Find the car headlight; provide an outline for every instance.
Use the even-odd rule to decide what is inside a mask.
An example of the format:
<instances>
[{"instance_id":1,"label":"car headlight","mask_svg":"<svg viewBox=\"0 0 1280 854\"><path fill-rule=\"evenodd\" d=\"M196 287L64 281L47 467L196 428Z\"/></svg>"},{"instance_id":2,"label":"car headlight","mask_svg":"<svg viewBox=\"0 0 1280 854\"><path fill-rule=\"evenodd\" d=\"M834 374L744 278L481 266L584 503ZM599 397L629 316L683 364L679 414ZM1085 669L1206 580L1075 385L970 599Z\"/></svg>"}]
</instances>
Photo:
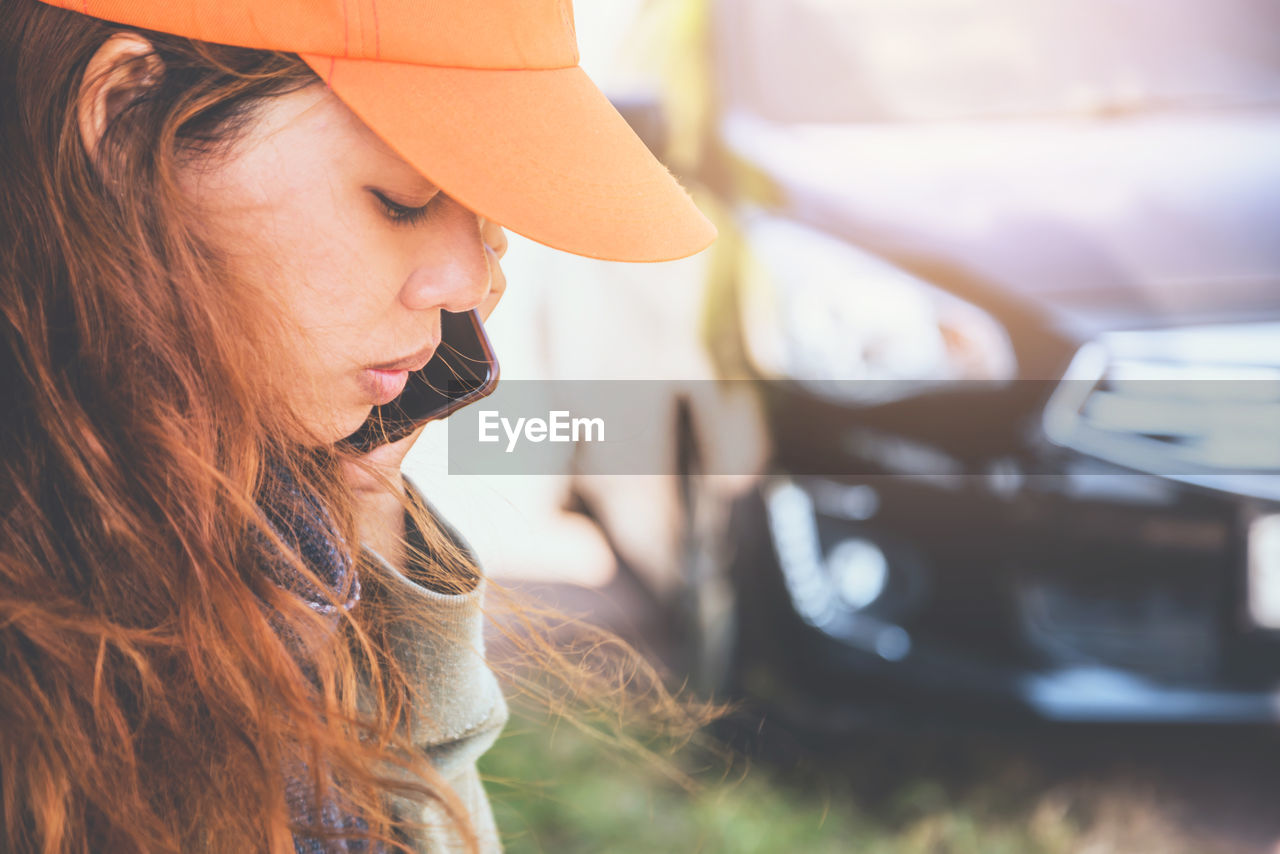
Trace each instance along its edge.
<instances>
[{"instance_id":1,"label":"car headlight","mask_svg":"<svg viewBox=\"0 0 1280 854\"><path fill-rule=\"evenodd\" d=\"M990 314L846 242L796 222L753 211L744 217L746 257L739 304L746 346L756 369L765 377L791 379L817 394L843 402L878 403L921 392L933 384L962 380L1009 381L1016 372L1016 360L1005 329Z\"/></svg>"}]
</instances>

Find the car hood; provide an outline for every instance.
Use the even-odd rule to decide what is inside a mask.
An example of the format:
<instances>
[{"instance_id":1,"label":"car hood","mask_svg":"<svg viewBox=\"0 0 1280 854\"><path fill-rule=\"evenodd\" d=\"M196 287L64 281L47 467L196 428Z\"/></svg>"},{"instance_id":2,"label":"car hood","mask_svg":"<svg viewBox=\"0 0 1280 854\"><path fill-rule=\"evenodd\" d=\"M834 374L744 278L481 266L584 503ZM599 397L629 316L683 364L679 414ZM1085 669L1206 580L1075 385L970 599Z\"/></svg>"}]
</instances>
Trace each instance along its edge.
<instances>
[{"instance_id":1,"label":"car hood","mask_svg":"<svg viewBox=\"0 0 1280 854\"><path fill-rule=\"evenodd\" d=\"M1280 111L1081 120L991 121L949 124L781 125L742 115L726 117L722 129L728 149L766 174L783 197L786 212L894 260L923 256L957 266L990 287L1036 305L1078 332L1280 316Z\"/></svg>"}]
</instances>

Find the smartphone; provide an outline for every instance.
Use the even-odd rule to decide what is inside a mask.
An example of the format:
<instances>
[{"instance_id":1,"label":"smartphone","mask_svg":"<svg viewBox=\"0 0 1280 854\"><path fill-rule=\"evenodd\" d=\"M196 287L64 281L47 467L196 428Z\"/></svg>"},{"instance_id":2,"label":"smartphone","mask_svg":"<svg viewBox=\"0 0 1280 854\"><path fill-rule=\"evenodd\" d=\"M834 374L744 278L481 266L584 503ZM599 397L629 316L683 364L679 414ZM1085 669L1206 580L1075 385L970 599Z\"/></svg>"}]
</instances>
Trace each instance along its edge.
<instances>
[{"instance_id":1,"label":"smartphone","mask_svg":"<svg viewBox=\"0 0 1280 854\"><path fill-rule=\"evenodd\" d=\"M424 368L410 374L404 391L391 402L375 407L364 424L341 442L363 453L381 445L399 440L427 422L443 418L457 409L487 396L496 388L499 377L499 367L477 310L458 313L442 310L441 342L435 354Z\"/></svg>"}]
</instances>

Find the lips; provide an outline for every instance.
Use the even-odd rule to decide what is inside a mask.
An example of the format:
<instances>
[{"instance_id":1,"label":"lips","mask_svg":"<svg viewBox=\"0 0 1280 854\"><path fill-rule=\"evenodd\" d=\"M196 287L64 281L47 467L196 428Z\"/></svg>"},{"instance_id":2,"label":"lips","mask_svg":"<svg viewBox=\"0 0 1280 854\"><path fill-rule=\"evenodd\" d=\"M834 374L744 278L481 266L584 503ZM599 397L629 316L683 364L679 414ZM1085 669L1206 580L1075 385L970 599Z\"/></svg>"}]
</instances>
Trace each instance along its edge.
<instances>
[{"instance_id":1,"label":"lips","mask_svg":"<svg viewBox=\"0 0 1280 854\"><path fill-rule=\"evenodd\" d=\"M368 369L362 373L370 403L380 406L388 404L399 396L406 386L410 375L407 370L393 371L374 369Z\"/></svg>"},{"instance_id":2,"label":"lips","mask_svg":"<svg viewBox=\"0 0 1280 854\"><path fill-rule=\"evenodd\" d=\"M391 372L404 371L414 372L422 369L430 361L439 345L438 339L429 345L410 355L395 361L368 366L370 370Z\"/></svg>"},{"instance_id":3,"label":"lips","mask_svg":"<svg viewBox=\"0 0 1280 854\"><path fill-rule=\"evenodd\" d=\"M435 354L440 342L438 334L434 341L419 351L394 361L368 366L361 372L361 378L370 402L376 405L388 404L402 393L408 381L410 373L423 369Z\"/></svg>"}]
</instances>

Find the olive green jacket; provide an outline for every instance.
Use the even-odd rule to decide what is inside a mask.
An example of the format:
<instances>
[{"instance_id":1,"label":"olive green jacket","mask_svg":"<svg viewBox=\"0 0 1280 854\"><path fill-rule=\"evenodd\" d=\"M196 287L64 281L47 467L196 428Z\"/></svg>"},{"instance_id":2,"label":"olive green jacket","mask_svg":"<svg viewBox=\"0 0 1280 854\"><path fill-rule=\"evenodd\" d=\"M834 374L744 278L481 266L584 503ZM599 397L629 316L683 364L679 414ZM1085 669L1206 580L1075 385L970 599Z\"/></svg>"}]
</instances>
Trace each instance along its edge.
<instances>
[{"instance_id":1,"label":"olive green jacket","mask_svg":"<svg viewBox=\"0 0 1280 854\"><path fill-rule=\"evenodd\" d=\"M476 565L478 580L472 591L458 595L439 592L412 579L412 566L404 575L366 544L362 549L363 559L377 562L385 571L384 575L403 585L405 593L438 618L439 631L427 637L406 624L390 623L398 659L424 690L433 707L412 716L419 724L412 734L413 742L428 754L441 775L452 785L467 806L484 854L502 851L489 800L477 772L476 759L493 744L508 718L508 709L495 676L484 660L482 604L486 583L472 548L451 524L445 520L408 475L403 478L411 493L439 522L445 531ZM433 825L411 839L416 851L435 854L465 850L439 808L418 806L398 797L391 799L398 816Z\"/></svg>"}]
</instances>

